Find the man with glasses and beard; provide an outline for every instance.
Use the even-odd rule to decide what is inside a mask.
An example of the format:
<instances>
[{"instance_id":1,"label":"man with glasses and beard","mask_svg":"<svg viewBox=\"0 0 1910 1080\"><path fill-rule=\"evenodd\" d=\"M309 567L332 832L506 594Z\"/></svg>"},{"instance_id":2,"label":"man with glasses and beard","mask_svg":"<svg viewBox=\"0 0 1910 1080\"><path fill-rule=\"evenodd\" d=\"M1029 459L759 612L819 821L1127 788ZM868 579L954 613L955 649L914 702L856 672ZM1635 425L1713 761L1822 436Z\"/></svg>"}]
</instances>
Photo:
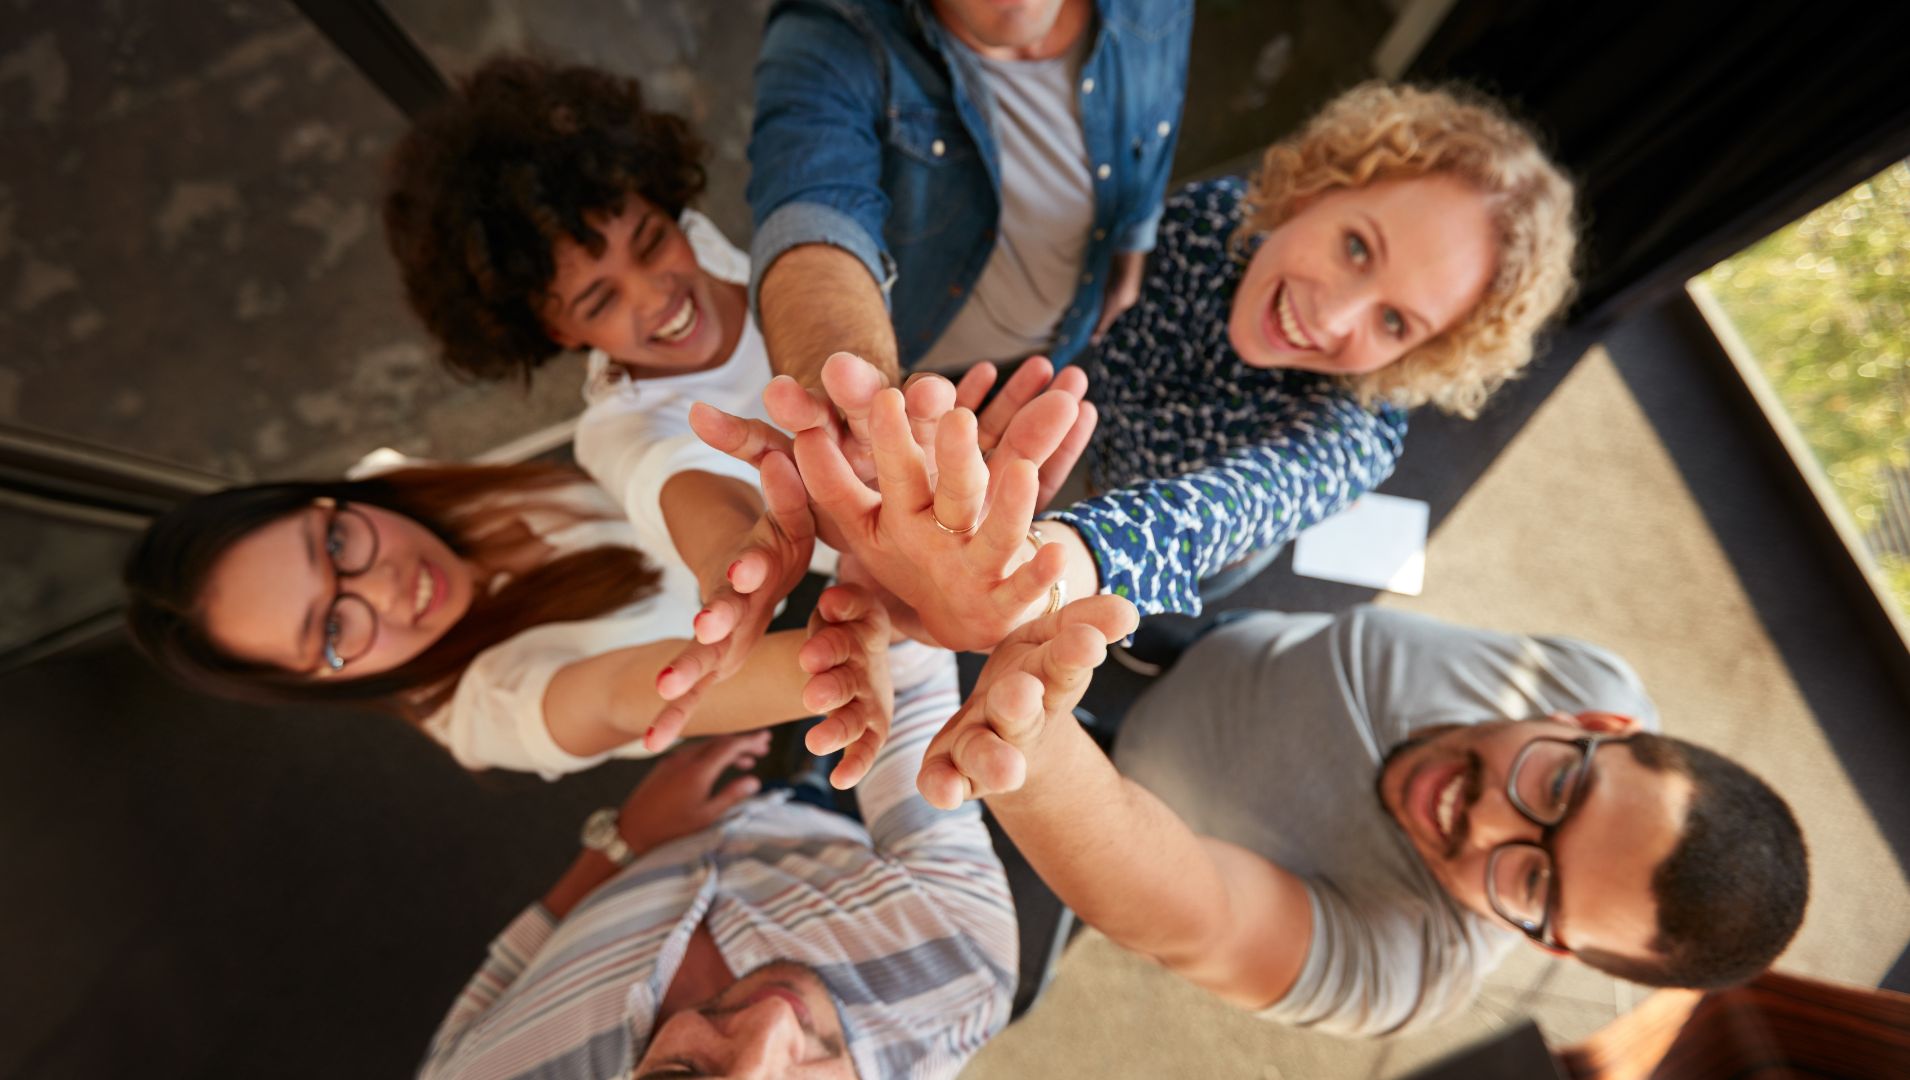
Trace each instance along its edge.
<instances>
[{"instance_id":1,"label":"man with glasses and beard","mask_svg":"<svg viewBox=\"0 0 1910 1080\"><path fill-rule=\"evenodd\" d=\"M1628 666L1610 653L1579 641L1468 629L1366 606L1339 615L1255 613L1204 635L1131 707L1111 764L1068 713L1076 694L1049 694L1038 714L1016 720L969 711L948 725L930 748L922 790L938 806L978 794L1054 891L1090 925L1231 1002L1274 1020L1343 1034L1376 1035L1421 1027L1455 1014L1519 939L1626 979L1655 986L1724 987L1757 975L1782 951L1801 921L1809 886L1804 842L1786 803L1753 775L1712 752L1656 732L1656 711ZM962 766L983 724L1022 756L1015 770Z\"/></svg>"}]
</instances>

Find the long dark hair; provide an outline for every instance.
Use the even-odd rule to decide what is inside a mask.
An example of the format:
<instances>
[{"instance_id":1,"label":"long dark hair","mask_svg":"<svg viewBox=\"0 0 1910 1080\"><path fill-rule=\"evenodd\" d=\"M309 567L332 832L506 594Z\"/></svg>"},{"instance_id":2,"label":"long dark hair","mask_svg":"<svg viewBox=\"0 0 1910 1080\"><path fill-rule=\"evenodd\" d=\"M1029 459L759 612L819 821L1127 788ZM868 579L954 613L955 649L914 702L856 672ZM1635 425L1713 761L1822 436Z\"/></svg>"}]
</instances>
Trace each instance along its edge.
<instances>
[{"instance_id":1,"label":"long dark hair","mask_svg":"<svg viewBox=\"0 0 1910 1080\"><path fill-rule=\"evenodd\" d=\"M122 575L128 594L127 621L134 641L158 666L193 689L217 696L263 703L331 701L380 704L416 721L447 701L466 667L482 650L542 623L589 619L654 593L659 572L634 548L603 546L561 556L518 576L492 595L480 587L467 614L432 646L396 669L360 678L321 679L230 656L215 645L205 631L201 601L210 569L233 544L256 529L327 499L376 506L420 522L462 557L484 566L518 540L506 540L503 525L541 504L574 517L579 511L554 497L540 501L537 494L587 481L574 470L531 464L509 466L444 466L405 469L360 481L291 481L232 488L193 499L154 521L133 549Z\"/></svg>"}]
</instances>

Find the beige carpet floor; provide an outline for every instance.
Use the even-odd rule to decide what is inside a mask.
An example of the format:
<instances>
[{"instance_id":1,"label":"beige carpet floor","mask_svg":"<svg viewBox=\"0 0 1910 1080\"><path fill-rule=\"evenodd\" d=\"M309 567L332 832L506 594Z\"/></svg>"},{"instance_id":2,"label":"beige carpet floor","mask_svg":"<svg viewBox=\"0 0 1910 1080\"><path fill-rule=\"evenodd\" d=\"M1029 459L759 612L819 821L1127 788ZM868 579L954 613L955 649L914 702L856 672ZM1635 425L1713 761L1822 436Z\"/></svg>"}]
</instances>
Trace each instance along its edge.
<instances>
[{"instance_id":1,"label":"beige carpet floor","mask_svg":"<svg viewBox=\"0 0 1910 1080\"><path fill-rule=\"evenodd\" d=\"M1760 773L1791 800L1813 849L1813 901L1804 928L1778 967L1796 973L1874 986L1910 941L1910 885L1830 747L1699 506L1604 347L1589 352L1437 530L1430 543L1425 593L1417 598L1389 596L1380 602L1460 622L1534 632L1569 633L1610 647L1634 663L1659 704L1667 731L1720 749ZM968 1080L1044 1077L1211 1077L1215 1078L1398 1077L1529 1015L1556 1046L1582 1038L1642 1000L1646 992L1578 965L1522 948L1495 974L1471 1012L1435 1031L1400 1039L1351 1041L1274 1026L1238 1013L1088 930L1071 944L1044 999L978 1056L962 1075Z\"/></svg>"}]
</instances>

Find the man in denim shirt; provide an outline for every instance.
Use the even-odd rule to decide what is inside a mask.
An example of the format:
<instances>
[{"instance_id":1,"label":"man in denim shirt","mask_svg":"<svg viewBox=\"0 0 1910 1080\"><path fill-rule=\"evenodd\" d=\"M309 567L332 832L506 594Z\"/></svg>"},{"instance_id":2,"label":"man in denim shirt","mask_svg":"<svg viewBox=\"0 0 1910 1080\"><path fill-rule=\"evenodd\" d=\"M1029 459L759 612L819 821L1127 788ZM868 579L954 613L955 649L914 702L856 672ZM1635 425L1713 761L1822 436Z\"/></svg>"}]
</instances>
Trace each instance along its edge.
<instances>
[{"instance_id":1,"label":"man in denim shirt","mask_svg":"<svg viewBox=\"0 0 1910 1080\"><path fill-rule=\"evenodd\" d=\"M770 12L758 63L749 197L755 220L750 293L775 369L814 386L825 358L837 350L858 353L891 378L929 357L942 370L1042 352L1064 365L1138 294L1142 258L1151 248L1179 125L1192 20L1191 0L1032 0L1016 8L974 0L784 0Z\"/></svg>"}]
</instances>

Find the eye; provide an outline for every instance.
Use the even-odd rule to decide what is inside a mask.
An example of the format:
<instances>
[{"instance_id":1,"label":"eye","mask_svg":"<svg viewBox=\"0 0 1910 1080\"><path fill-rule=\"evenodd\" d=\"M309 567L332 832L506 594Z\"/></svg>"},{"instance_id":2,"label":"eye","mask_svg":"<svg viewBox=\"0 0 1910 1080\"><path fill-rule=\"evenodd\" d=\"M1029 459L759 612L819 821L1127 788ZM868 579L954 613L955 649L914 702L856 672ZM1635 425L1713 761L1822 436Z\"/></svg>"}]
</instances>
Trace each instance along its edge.
<instances>
[{"instance_id":1,"label":"eye","mask_svg":"<svg viewBox=\"0 0 1910 1080\"><path fill-rule=\"evenodd\" d=\"M617 297L613 290L606 289L599 299L585 314L585 320L594 320L607 311Z\"/></svg>"},{"instance_id":2,"label":"eye","mask_svg":"<svg viewBox=\"0 0 1910 1080\"><path fill-rule=\"evenodd\" d=\"M1407 325L1402 315L1395 309L1389 307L1382 310L1381 319L1386 332L1396 338L1403 339L1406 335Z\"/></svg>"},{"instance_id":3,"label":"eye","mask_svg":"<svg viewBox=\"0 0 1910 1080\"><path fill-rule=\"evenodd\" d=\"M1362 266L1370 260L1370 251L1365 241L1357 233L1349 232L1345 234L1345 247L1347 256L1354 264Z\"/></svg>"},{"instance_id":4,"label":"eye","mask_svg":"<svg viewBox=\"0 0 1910 1080\"><path fill-rule=\"evenodd\" d=\"M335 566L344 554L348 542L343 525L335 516L327 528L325 540L325 550Z\"/></svg>"},{"instance_id":5,"label":"eye","mask_svg":"<svg viewBox=\"0 0 1910 1080\"><path fill-rule=\"evenodd\" d=\"M657 254L663 239L663 228L652 224L652 219L646 218L643 224L633 231L631 241L631 248L640 262L648 262Z\"/></svg>"},{"instance_id":6,"label":"eye","mask_svg":"<svg viewBox=\"0 0 1910 1080\"><path fill-rule=\"evenodd\" d=\"M1528 872L1524 885L1526 899L1529 904L1538 900L1543 876L1536 862Z\"/></svg>"}]
</instances>

